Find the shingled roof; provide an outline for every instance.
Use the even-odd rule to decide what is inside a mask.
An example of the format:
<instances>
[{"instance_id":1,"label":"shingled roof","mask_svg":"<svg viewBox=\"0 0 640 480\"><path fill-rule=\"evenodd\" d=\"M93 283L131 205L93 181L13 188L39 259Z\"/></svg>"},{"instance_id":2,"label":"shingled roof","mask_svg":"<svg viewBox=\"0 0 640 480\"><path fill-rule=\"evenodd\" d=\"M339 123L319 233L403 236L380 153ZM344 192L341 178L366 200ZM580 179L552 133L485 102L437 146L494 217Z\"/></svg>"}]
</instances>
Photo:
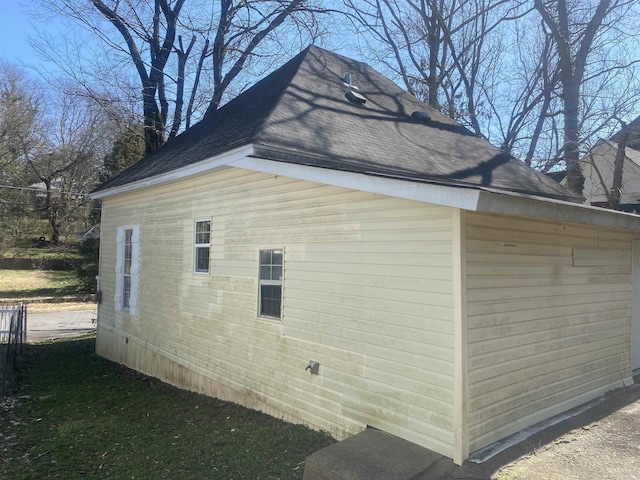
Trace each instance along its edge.
<instances>
[{"instance_id":1,"label":"shingled roof","mask_svg":"<svg viewBox=\"0 0 640 480\"><path fill-rule=\"evenodd\" d=\"M579 203L582 199L576 194L503 152L401 89L396 84L367 65L311 45L291 60L221 108L209 114L201 121L121 174L99 186L94 193L149 179L217 156L243 146L252 146L257 157L276 161L424 183L431 183L545 197ZM351 90L367 99L365 104L351 103L344 94ZM415 111L426 112L431 120L412 116ZM348 72L357 91L343 82Z\"/></svg>"}]
</instances>

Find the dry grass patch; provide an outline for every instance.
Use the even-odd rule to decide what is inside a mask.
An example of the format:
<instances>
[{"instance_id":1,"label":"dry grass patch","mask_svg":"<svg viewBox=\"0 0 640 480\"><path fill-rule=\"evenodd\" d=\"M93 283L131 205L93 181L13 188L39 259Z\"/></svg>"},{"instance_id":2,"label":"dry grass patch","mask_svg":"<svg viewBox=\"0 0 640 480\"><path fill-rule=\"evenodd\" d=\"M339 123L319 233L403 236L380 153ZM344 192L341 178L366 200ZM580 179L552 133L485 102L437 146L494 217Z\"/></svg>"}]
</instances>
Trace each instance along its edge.
<instances>
[{"instance_id":1,"label":"dry grass patch","mask_svg":"<svg viewBox=\"0 0 640 480\"><path fill-rule=\"evenodd\" d=\"M96 310L96 304L93 302L34 302L32 301L28 303L28 313L38 313L61 312L88 310Z\"/></svg>"},{"instance_id":2,"label":"dry grass patch","mask_svg":"<svg viewBox=\"0 0 640 480\"><path fill-rule=\"evenodd\" d=\"M70 295L76 295L78 292L78 281L75 272L71 271L15 270L0 269L0 301L28 300L40 297L58 297Z\"/></svg>"}]
</instances>

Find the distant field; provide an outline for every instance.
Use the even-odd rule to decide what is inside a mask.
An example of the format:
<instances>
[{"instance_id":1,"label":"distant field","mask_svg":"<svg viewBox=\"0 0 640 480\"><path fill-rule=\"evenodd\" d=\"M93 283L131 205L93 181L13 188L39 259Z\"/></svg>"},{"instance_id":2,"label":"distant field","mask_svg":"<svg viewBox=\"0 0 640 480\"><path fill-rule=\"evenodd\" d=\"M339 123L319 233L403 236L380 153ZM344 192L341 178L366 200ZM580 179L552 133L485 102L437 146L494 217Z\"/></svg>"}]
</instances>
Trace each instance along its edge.
<instances>
[{"instance_id":1,"label":"distant field","mask_svg":"<svg viewBox=\"0 0 640 480\"><path fill-rule=\"evenodd\" d=\"M52 271L30 270L8 270L0 269L0 300L24 299L45 297L75 295L78 291L78 281L75 272L71 271Z\"/></svg>"},{"instance_id":2,"label":"distant field","mask_svg":"<svg viewBox=\"0 0 640 480\"><path fill-rule=\"evenodd\" d=\"M94 307L92 303L74 301L70 302L60 302L66 296L78 296L78 280L74 271L12 270L0 269L0 302L26 301L30 303L29 311L33 313L51 311L58 311L81 310Z\"/></svg>"}]
</instances>

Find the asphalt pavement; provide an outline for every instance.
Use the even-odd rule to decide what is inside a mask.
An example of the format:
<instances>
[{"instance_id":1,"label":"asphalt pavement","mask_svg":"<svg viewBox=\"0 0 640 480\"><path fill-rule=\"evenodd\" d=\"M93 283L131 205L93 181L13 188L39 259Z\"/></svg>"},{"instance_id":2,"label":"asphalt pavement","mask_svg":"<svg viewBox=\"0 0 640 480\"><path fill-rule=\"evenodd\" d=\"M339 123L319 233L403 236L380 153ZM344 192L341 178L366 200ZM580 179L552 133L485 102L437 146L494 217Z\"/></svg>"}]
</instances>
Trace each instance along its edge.
<instances>
[{"instance_id":1,"label":"asphalt pavement","mask_svg":"<svg viewBox=\"0 0 640 480\"><path fill-rule=\"evenodd\" d=\"M95 331L95 326L96 310L81 310L79 311L49 312L45 313L28 313L27 320L27 342L35 342L65 337L77 336Z\"/></svg>"}]
</instances>

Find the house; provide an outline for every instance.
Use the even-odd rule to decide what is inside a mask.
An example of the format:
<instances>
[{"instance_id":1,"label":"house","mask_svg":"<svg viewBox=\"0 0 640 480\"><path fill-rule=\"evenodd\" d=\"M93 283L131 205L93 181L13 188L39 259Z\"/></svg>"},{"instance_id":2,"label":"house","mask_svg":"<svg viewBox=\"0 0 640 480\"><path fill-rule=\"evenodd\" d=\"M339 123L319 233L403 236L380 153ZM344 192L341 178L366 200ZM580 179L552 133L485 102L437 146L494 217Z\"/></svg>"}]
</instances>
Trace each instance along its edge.
<instances>
[{"instance_id":1,"label":"house","mask_svg":"<svg viewBox=\"0 0 640 480\"><path fill-rule=\"evenodd\" d=\"M584 192L585 202L590 205L604 207L608 206L607 192L612 188L613 183L614 163L619 144L611 140L602 140L595 145L581 161L582 168L585 179ZM620 210L635 213L640 213L640 151L627 144L625 151L625 159L623 168Z\"/></svg>"},{"instance_id":2,"label":"house","mask_svg":"<svg viewBox=\"0 0 640 480\"><path fill-rule=\"evenodd\" d=\"M312 46L229 103L92 193L102 204L99 318L97 340L98 354L178 386L249 406L292 422L301 422L342 439L371 425L462 462L470 452L632 381L632 367L640 366L637 314L634 318L633 366L631 335L631 292L640 287L640 274L631 261L639 255L639 216L584 206L577 194L508 156L407 93L367 65Z\"/></svg>"}]
</instances>

